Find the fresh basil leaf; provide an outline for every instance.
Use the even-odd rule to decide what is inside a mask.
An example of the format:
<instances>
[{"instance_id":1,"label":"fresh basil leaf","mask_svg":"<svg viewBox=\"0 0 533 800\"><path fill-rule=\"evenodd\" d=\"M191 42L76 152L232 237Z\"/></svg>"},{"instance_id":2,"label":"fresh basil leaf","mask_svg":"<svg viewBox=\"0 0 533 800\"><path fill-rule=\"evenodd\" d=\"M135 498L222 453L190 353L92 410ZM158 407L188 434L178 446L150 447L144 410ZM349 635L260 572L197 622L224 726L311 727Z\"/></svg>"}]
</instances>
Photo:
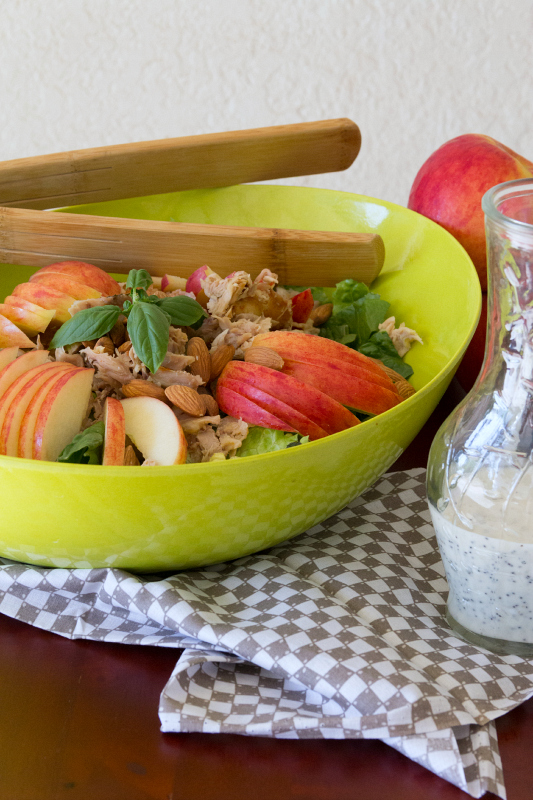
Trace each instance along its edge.
<instances>
[{"instance_id":1,"label":"fresh basil leaf","mask_svg":"<svg viewBox=\"0 0 533 800\"><path fill-rule=\"evenodd\" d=\"M372 334L369 340L364 344L358 348L360 352L372 358L379 359L386 366L394 370L407 379L413 374L413 369L399 356L389 335L386 331L379 331Z\"/></svg>"},{"instance_id":2,"label":"fresh basil leaf","mask_svg":"<svg viewBox=\"0 0 533 800\"><path fill-rule=\"evenodd\" d=\"M156 305L144 302L138 302L133 305L128 318L127 329L136 354L151 372L155 373L161 365L165 357L168 348L170 323L167 315Z\"/></svg>"},{"instance_id":3,"label":"fresh basil leaf","mask_svg":"<svg viewBox=\"0 0 533 800\"><path fill-rule=\"evenodd\" d=\"M76 435L70 443L63 450L58 457L57 461L69 463L92 464L101 464L102 460L102 453L105 431L105 426L103 420L95 423L90 427Z\"/></svg>"},{"instance_id":4,"label":"fresh basil leaf","mask_svg":"<svg viewBox=\"0 0 533 800\"><path fill-rule=\"evenodd\" d=\"M129 272L126 283L126 288L133 289L146 289L153 284L152 276L144 269L136 270L134 269Z\"/></svg>"},{"instance_id":5,"label":"fresh basil leaf","mask_svg":"<svg viewBox=\"0 0 533 800\"><path fill-rule=\"evenodd\" d=\"M104 305L81 310L59 328L50 343L51 348L61 347L80 342L99 338L111 330L122 312L119 306L111 305Z\"/></svg>"},{"instance_id":6,"label":"fresh basil leaf","mask_svg":"<svg viewBox=\"0 0 533 800\"><path fill-rule=\"evenodd\" d=\"M191 326L206 317L207 313L197 301L185 295L180 295L172 297L164 298L159 298L158 307L170 315L171 324L177 326Z\"/></svg>"}]
</instances>

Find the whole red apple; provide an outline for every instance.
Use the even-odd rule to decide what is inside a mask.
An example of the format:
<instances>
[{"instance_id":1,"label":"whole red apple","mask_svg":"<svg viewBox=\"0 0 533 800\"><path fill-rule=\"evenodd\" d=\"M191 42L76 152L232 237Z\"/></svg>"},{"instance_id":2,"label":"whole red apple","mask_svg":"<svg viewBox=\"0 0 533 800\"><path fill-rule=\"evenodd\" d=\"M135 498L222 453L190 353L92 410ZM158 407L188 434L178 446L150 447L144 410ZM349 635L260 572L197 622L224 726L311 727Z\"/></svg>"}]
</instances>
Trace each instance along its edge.
<instances>
[{"instance_id":1,"label":"whole red apple","mask_svg":"<svg viewBox=\"0 0 533 800\"><path fill-rule=\"evenodd\" d=\"M483 290L487 289L486 252L484 222L481 200L486 191L497 184L511 180L533 176L533 163L490 137L479 134L465 134L448 141L432 154L421 167L415 179L409 196L408 207L440 224L460 242L469 254L476 268Z\"/></svg>"}]
</instances>

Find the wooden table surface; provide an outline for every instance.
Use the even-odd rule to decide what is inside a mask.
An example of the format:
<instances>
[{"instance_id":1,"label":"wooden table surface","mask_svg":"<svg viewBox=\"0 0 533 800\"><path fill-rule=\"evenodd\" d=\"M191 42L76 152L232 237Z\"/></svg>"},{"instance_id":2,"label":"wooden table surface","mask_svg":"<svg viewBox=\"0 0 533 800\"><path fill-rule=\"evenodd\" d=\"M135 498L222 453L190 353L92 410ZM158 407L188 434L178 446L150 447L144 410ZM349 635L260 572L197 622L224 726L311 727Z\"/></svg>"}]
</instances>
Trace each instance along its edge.
<instances>
[{"instance_id":1,"label":"wooden table surface","mask_svg":"<svg viewBox=\"0 0 533 800\"><path fill-rule=\"evenodd\" d=\"M291 741L228 735L190 734L161 734L157 712L159 695L177 660L178 650L67 640L0 615L0 800L228 800L439 800L460 800L467 795L378 741ZM498 733L509 800L532 800L533 784L530 774L533 745L533 698L498 721ZM426 427L394 466L398 469L425 466L429 447L436 430L462 396L459 385L454 381Z\"/></svg>"}]
</instances>

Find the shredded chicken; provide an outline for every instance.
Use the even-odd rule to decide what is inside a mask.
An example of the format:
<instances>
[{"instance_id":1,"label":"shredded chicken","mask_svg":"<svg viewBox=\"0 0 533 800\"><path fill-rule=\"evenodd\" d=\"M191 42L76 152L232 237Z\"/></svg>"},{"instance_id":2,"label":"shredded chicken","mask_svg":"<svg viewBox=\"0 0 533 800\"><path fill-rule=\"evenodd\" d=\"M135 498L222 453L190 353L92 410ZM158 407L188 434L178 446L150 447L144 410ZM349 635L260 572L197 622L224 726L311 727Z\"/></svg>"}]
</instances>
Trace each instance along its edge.
<instances>
[{"instance_id":1,"label":"shredded chicken","mask_svg":"<svg viewBox=\"0 0 533 800\"><path fill-rule=\"evenodd\" d=\"M423 344L423 342L419 335L413 329L407 328L403 322L395 329L395 317L390 317L379 325L379 330L383 330L388 333L399 356L402 357L411 349L411 344L416 341Z\"/></svg>"},{"instance_id":2,"label":"shredded chicken","mask_svg":"<svg viewBox=\"0 0 533 800\"><path fill-rule=\"evenodd\" d=\"M64 362L72 364L77 367L83 367L85 366L83 358L79 353L67 353L64 347L59 347L55 349L55 360L59 362Z\"/></svg>"},{"instance_id":3,"label":"shredded chicken","mask_svg":"<svg viewBox=\"0 0 533 800\"><path fill-rule=\"evenodd\" d=\"M232 305L237 301L252 284L249 274L243 271L238 271L226 278L221 278L214 273L209 275L201 280L201 286L208 298L207 310L211 315L219 317L227 315L230 310Z\"/></svg>"},{"instance_id":4,"label":"shredded chicken","mask_svg":"<svg viewBox=\"0 0 533 800\"><path fill-rule=\"evenodd\" d=\"M213 341L211 349L213 351L225 344L229 344L234 346L236 350L235 357L242 359L246 350L251 344L254 337L259 334L268 332L271 327L271 319L267 317L258 317L252 314L241 314L233 321L225 317L219 318L219 325L221 331Z\"/></svg>"},{"instance_id":5,"label":"shredded chicken","mask_svg":"<svg viewBox=\"0 0 533 800\"><path fill-rule=\"evenodd\" d=\"M201 377L193 374L184 370L178 370L168 369L164 367L161 367L153 374L152 379L154 383L165 388L172 385L179 385L188 386L192 388L198 388L203 382Z\"/></svg>"},{"instance_id":6,"label":"shredded chicken","mask_svg":"<svg viewBox=\"0 0 533 800\"><path fill-rule=\"evenodd\" d=\"M131 362L129 353L124 353L113 356L103 353L96 352L91 348L85 348L80 351L89 365L95 367L97 376L110 384L113 388L117 389L132 379Z\"/></svg>"},{"instance_id":7,"label":"shredded chicken","mask_svg":"<svg viewBox=\"0 0 533 800\"><path fill-rule=\"evenodd\" d=\"M125 294L116 295L107 297L102 297L75 301L69 308L69 313L73 316L79 311L94 307L106 305L115 305L122 308L124 303L128 298Z\"/></svg>"}]
</instances>

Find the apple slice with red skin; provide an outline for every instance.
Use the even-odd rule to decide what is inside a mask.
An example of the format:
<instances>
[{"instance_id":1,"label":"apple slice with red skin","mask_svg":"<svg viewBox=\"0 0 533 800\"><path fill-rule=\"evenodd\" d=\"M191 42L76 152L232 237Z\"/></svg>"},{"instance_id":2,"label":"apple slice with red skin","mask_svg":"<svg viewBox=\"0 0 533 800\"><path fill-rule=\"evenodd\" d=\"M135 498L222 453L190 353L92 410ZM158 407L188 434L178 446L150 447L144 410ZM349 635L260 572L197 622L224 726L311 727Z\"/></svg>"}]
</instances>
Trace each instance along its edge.
<instances>
[{"instance_id":1,"label":"apple slice with red skin","mask_svg":"<svg viewBox=\"0 0 533 800\"><path fill-rule=\"evenodd\" d=\"M187 441L181 426L173 412L167 404L160 400L147 396L137 396L121 400L125 416L125 432L145 458L159 466L166 466L185 463L188 449Z\"/></svg>"},{"instance_id":2,"label":"apple slice with red skin","mask_svg":"<svg viewBox=\"0 0 533 800\"><path fill-rule=\"evenodd\" d=\"M14 346L22 348L33 348L35 345L19 327L6 317L0 314L0 347L4 348Z\"/></svg>"},{"instance_id":3,"label":"apple slice with red skin","mask_svg":"<svg viewBox=\"0 0 533 800\"><path fill-rule=\"evenodd\" d=\"M225 383L221 385L220 380L217 384L217 389L216 393L219 406L224 412L234 417L245 421L250 425L296 433L296 429L292 427L287 423L267 411L263 408L240 393L229 388Z\"/></svg>"},{"instance_id":4,"label":"apple slice with red skin","mask_svg":"<svg viewBox=\"0 0 533 800\"><path fill-rule=\"evenodd\" d=\"M205 308L207 308L208 298L203 289L201 283L201 281L209 275L216 274L207 265L203 265L192 273L187 280L186 287L186 292L192 292L195 294L197 302Z\"/></svg>"},{"instance_id":5,"label":"apple slice with red skin","mask_svg":"<svg viewBox=\"0 0 533 800\"><path fill-rule=\"evenodd\" d=\"M33 350L19 356L6 365L0 372L0 399L14 381L21 375L34 367L47 362L49 354L47 350Z\"/></svg>"},{"instance_id":6,"label":"apple slice with red skin","mask_svg":"<svg viewBox=\"0 0 533 800\"><path fill-rule=\"evenodd\" d=\"M105 430L103 458L102 462L104 466L121 466L124 464L125 442L125 416L123 407L120 401L111 397L107 397L105 402L104 413Z\"/></svg>"},{"instance_id":7,"label":"apple slice with red skin","mask_svg":"<svg viewBox=\"0 0 533 800\"><path fill-rule=\"evenodd\" d=\"M308 364L286 359L282 371L285 375L289 375L325 393L343 405L366 414L376 415L385 412L401 402L402 398L397 393L331 365Z\"/></svg>"},{"instance_id":8,"label":"apple slice with red skin","mask_svg":"<svg viewBox=\"0 0 533 800\"><path fill-rule=\"evenodd\" d=\"M75 368L60 372L56 379L44 384L33 397L26 410L21 421L17 452L24 457L45 461L56 461L60 453L79 431L86 413L91 394L94 369Z\"/></svg>"},{"instance_id":9,"label":"apple slice with red skin","mask_svg":"<svg viewBox=\"0 0 533 800\"><path fill-rule=\"evenodd\" d=\"M120 286L108 273L96 266L87 262L75 261L65 261L61 262L57 262L42 268L33 274L29 281L37 280L39 275L48 274L58 274L67 276L76 281L97 290L104 296L109 296L120 294Z\"/></svg>"},{"instance_id":10,"label":"apple slice with red skin","mask_svg":"<svg viewBox=\"0 0 533 800\"><path fill-rule=\"evenodd\" d=\"M299 323L305 323L308 319L314 307L314 300L310 289L307 289L293 296L291 300L292 306L292 317L294 322Z\"/></svg>"},{"instance_id":11,"label":"apple slice with red skin","mask_svg":"<svg viewBox=\"0 0 533 800\"><path fill-rule=\"evenodd\" d=\"M80 282L74 279L69 276L56 273L44 273L39 275L35 274L30 280L30 283L35 283L53 288L70 296L76 300L95 299L99 298L103 295L100 291L86 284Z\"/></svg>"},{"instance_id":12,"label":"apple slice with red skin","mask_svg":"<svg viewBox=\"0 0 533 800\"><path fill-rule=\"evenodd\" d=\"M323 429L328 435L359 424L357 417L328 395L301 381L270 368L247 362L242 362L234 360L227 364L218 380L218 385L228 379L241 381L266 393L286 404ZM286 420L290 425L291 420Z\"/></svg>"},{"instance_id":13,"label":"apple slice with red skin","mask_svg":"<svg viewBox=\"0 0 533 800\"><path fill-rule=\"evenodd\" d=\"M0 372L6 366L16 359L20 352L18 347L8 347L0 350Z\"/></svg>"},{"instance_id":14,"label":"apple slice with red skin","mask_svg":"<svg viewBox=\"0 0 533 800\"><path fill-rule=\"evenodd\" d=\"M37 314L22 307L6 303L0 303L0 314L9 320L14 324L24 333L30 336L34 336L45 331L54 316L54 310L39 309L41 313Z\"/></svg>"},{"instance_id":15,"label":"apple slice with red skin","mask_svg":"<svg viewBox=\"0 0 533 800\"><path fill-rule=\"evenodd\" d=\"M228 390L250 402L267 412L275 418L286 424L286 429L295 430L300 434L314 440L326 437L328 433L323 429L303 414L270 394L242 381L225 378L221 390ZM240 416L234 413L236 409L233 403L231 412L224 404L224 398L219 394L217 385L217 403L220 397L219 407L225 412L234 416ZM250 424L257 424L242 415L242 419Z\"/></svg>"},{"instance_id":16,"label":"apple slice with red skin","mask_svg":"<svg viewBox=\"0 0 533 800\"><path fill-rule=\"evenodd\" d=\"M32 283L31 282L19 284L13 291L13 297L20 297L38 305L45 309L54 310L54 318L58 323L62 324L70 319L71 315L69 309L76 300L72 297L56 289L40 284L37 282Z\"/></svg>"},{"instance_id":17,"label":"apple slice with red skin","mask_svg":"<svg viewBox=\"0 0 533 800\"><path fill-rule=\"evenodd\" d=\"M51 379L54 374L74 369L73 365L62 362L46 362L22 374L9 388L0 399L0 455L16 456L18 448L18 439L21 421L26 410L32 398L42 385Z\"/></svg>"},{"instance_id":18,"label":"apple slice with red skin","mask_svg":"<svg viewBox=\"0 0 533 800\"><path fill-rule=\"evenodd\" d=\"M161 278L160 289L163 291L168 292L172 292L178 290L187 291L186 287L187 283L185 279L172 275L166 274Z\"/></svg>"},{"instance_id":19,"label":"apple slice with red skin","mask_svg":"<svg viewBox=\"0 0 533 800\"><path fill-rule=\"evenodd\" d=\"M271 348L284 358L303 361L309 357L316 363L317 359L328 360L333 359L343 361L376 374L381 377L385 374L381 366L368 357L347 346L321 336L295 331L272 331L265 333L261 333L254 337L252 346L263 346Z\"/></svg>"}]
</instances>

